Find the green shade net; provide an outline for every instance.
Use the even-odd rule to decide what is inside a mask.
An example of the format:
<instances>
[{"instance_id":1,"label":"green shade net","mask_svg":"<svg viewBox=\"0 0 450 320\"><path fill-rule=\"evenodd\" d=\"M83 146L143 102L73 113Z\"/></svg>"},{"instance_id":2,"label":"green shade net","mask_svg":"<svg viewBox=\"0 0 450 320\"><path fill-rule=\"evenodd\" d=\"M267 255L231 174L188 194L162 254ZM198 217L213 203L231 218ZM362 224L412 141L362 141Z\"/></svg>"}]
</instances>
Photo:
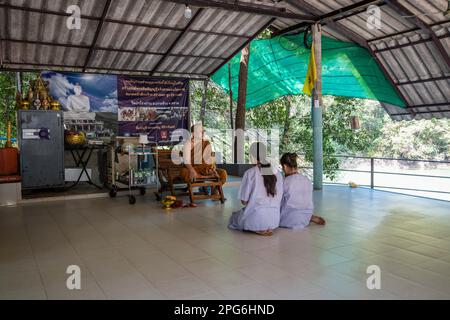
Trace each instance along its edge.
<instances>
[{"instance_id":1,"label":"green shade net","mask_svg":"<svg viewBox=\"0 0 450 320\"><path fill-rule=\"evenodd\" d=\"M256 107L286 95L301 94L308 66L310 55L310 49L305 48L303 44L303 34L276 37L271 39L255 40L251 42L247 94L247 109ZM323 94L328 95L377 100L401 107L406 106L391 84L386 78L380 68L367 49L355 44L336 40L326 37L322 37L322 66ZM221 68L210 78L229 94L229 78L228 63ZM237 101L238 89L238 78L240 58L240 52L229 62L231 67L233 99Z\"/></svg>"}]
</instances>

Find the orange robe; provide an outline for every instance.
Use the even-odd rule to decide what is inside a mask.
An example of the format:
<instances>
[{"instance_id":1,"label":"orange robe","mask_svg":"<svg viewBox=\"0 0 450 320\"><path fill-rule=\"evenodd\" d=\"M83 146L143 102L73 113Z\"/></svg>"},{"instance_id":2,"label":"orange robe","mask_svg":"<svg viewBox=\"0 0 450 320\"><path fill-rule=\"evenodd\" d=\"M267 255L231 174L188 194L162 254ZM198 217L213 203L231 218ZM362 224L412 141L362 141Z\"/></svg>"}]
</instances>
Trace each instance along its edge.
<instances>
[{"instance_id":1,"label":"orange robe","mask_svg":"<svg viewBox=\"0 0 450 320\"><path fill-rule=\"evenodd\" d=\"M190 161L193 167L199 175L206 176L210 176L216 174L219 176L220 181L222 185L226 182L227 178L227 172L222 169L216 168L215 161L211 164L206 162L203 156L205 149L211 150L211 147L209 141L203 139L201 148L200 150L200 146L191 146L191 154ZM189 182L190 179L189 170L187 167L182 168L180 173L184 181ZM201 154L201 163L195 163L196 158L195 157L195 153ZM209 152L208 150L209 156L211 156Z\"/></svg>"}]
</instances>

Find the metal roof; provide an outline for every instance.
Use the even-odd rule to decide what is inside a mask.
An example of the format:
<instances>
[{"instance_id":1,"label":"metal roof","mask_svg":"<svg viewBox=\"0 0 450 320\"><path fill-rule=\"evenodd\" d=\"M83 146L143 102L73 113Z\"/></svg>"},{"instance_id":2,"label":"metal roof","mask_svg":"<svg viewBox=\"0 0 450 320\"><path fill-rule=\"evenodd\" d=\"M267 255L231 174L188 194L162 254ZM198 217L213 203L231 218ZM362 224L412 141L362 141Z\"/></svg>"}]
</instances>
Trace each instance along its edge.
<instances>
[{"instance_id":1,"label":"metal roof","mask_svg":"<svg viewBox=\"0 0 450 320\"><path fill-rule=\"evenodd\" d=\"M92 72L143 74L178 76L207 77L236 53L241 48L270 24L274 20L271 16L213 7L202 8L192 7L192 19L184 18L185 6L184 2L157 0L65 0L54 1L36 0L31 1L15 0L0 0L0 30L2 67L14 69L47 69ZM82 26L80 30L69 30L66 26L66 21L69 15L66 11L69 5L77 4L81 10Z\"/></svg>"},{"instance_id":2,"label":"metal roof","mask_svg":"<svg viewBox=\"0 0 450 320\"><path fill-rule=\"evenodd\" d=\"M313 21L321 21L325 35L341 40L355 42L367 48L407 105L406 109L383 104L388 113L395 119L450 117L450 17L443 14L448 4L448 0L374 0L221 0L64 0L50 1L44 0L0 0L0 65L5 70L37 70L46 69L82 72L140 74L146 75L187 76L197 78L209 77L269 25L277 32L299 32ZM66 29L67 8L75 4L81 8L82 27L79 31ZM374 3L381 9L381 28L369 28L367 8ZM192 10L192 19L184 18L185 4L189 4Z\"/></svg>"}]
</instances>

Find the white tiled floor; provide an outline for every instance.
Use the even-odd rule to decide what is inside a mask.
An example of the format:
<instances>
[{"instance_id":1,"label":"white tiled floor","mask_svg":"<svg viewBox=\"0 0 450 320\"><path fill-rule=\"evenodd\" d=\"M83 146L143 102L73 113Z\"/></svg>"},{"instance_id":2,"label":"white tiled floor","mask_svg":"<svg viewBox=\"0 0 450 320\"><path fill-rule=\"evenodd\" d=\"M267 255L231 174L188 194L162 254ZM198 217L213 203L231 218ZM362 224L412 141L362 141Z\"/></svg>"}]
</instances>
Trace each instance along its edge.
<instances>
[{"instance_id":1,"label":"white tiled floor","mask_svg":"<svg viewBox=\"0 0 450 320\"><path fill-rule=\"evenodd\" d=\"M225 205L209 201L201 203L198 208L164 211L151 196L139 198L135 206L128 205L127 198L82 200L36 204L0 208L0 299L267 299L450 299L450 203L361 189L328 186L324 191L315 193L316 212L326 218L328 223L325 227L313 226L301 231L277 230L273 237L260 237L252 234L227 230L227 221L233 209L240 206L235 199L237 187L224 188L228 199ZM74 264L80 266L82 271L82 291L70 291L66 289L66 267ZM366 268L373 264L381 266L381 290L368 290L366 286Z\"/></svg>"}]
</instances>

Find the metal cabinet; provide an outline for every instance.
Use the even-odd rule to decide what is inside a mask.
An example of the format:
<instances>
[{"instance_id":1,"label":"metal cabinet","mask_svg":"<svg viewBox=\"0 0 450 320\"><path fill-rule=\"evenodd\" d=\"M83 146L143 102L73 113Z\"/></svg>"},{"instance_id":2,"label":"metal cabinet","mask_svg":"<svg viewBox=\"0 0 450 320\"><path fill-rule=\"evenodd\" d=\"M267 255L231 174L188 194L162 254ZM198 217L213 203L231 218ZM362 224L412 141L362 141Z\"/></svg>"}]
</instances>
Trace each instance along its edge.
<instances>
[{"instance_id":1,"label":"metal cabinet","mask_svg":"<svg viewBox=\"0 0 450 320\"><path fill-rule=\"evenodd\" d=\"M64 136L63 115L62 111L40 111L34 110L26 111L22 110L18 112L18 132L20 152L20 157L22 184L22 189L36 189L64 187Z\"/></svg>"}]
</instances>

